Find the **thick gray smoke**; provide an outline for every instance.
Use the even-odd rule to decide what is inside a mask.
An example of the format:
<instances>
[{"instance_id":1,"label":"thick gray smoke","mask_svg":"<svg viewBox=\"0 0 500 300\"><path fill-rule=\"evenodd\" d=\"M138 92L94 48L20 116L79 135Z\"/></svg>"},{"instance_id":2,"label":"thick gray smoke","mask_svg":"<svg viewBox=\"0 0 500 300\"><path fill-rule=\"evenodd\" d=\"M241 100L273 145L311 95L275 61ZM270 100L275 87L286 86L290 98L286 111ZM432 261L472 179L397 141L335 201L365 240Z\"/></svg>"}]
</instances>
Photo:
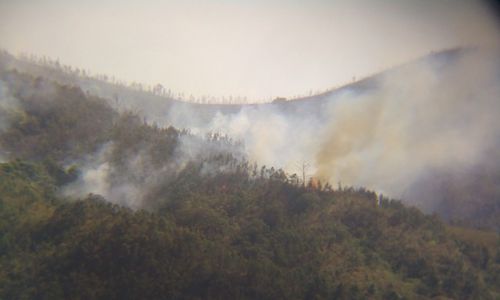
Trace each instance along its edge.
<instances>
[{"instance_id":1,"label":"thick gray smoke","mask_svg":"<svg viewBox=\"0 0 500 300\"><path fill-rule=\"evenodd\" d=\"M238 145L223 138L216 140L205 137L200 137L188 134L179 136L173 155L165 158L160 165L151 160L151 155L147 148L128 154L125 161L119 165L115 164L113 159L116 146L112 141L102 145L99 150L78 161L71 162L68 166L77 165L80 172L77 180L63 187L61 194L73 198L81 198L91 194L99 194L109 201L135 209L151 209L153 204L145 202L148 195L159 186L167 184L173 180L192 163L202 163L199 171L201 176L209 176L231 171L234 166L227 163L214 161L207 158L217 155L229 154L237 161L241 161L243 157Z\"/></svg>"},{"instance_id":2,"label":"thick gray smoke","mask_svg":"<svg viewBox=\"0 0 500 300\"><path fill-rule=\"evenodd\" d=\"M146 151L135 153L127 158L126 177L109 164L114 145L110 143L102 146L100 150L81 161L75 162L81 169L81 177L63 191L66 195L82 197L89 193L101 194L111 201L136 208L143 207L142 201L158 182L172 177L194 159L222 151L234 153L235 149L221 144L204 143L199 137L211 132L224 134L243 144L243 151L239 147L235 156L239 158L246 157L253 163L285 169L289 174L302 172L302 166L307 165L306 174L334 184L340 181L343 185L362 186L417 205L429 211L436 210L449 198L464 195L463 202L471 205L481 198L496 199L500 194L498 190L500 125L498 119L500 112L500 60L498 48L460 48L431 55L329 93L300 100L257 105L206 105L171 102L154 110L154 105L139 112L152 123L189 129L194 135L181 138L171 163L160 167L151 162ZM5 84L1 84L0 130L8 130L10 114L19 112L17 100L11 96ZM224 172L227 166L206 164L203 168L204 173Z\"/></svg>"},{"instance_id":3,"label":"thick gray smoke","mask_svg":"<svg viewBox=\"0 0 500 300\"><path fill-rule=\"evenodd\" d=\"M431 171L460 172L482 164L486 161L496 162L498 157L494 150L498 149L500 134L500 112L499 57L494 53L470 50L452 61L444 64L439 60L429 60L416 64L409 65L387 73L382 79L380 88L370 93L358 96L347 94L333 102L328 129L316 154L317 177L326 179L364 186L388 193L392 196L412 199L413 184Z\"/></svg>"},{"instance_id":4,"label":"thick gray smoke","mask_svg":"<svg viewBox=\"0 0 500 300\"><path fill-rule=\"evenodd\" d=\"M432 200L441 197L431 185L438 174L467 174L468 170L480 168L485 165L498 165L500 134L500 58L495 50L459 49L430 56L386 72L366 82L352 85L321 99L311 99L302 103L293 102L242 107L238 112L218 113L201 127L194 119L191 128L196 132L217 131L243 141L249 159L258 163L282 168L291 173L299 172L297 165L307 162L310 167L308 171L311 176L334 183L341 181L344 185L362 186L405 200L432 210ZM183 108L182 119L185 124L190 122L188 112ZM200 113L193 111L192 117Z\"/></svg>"}]
</instances>

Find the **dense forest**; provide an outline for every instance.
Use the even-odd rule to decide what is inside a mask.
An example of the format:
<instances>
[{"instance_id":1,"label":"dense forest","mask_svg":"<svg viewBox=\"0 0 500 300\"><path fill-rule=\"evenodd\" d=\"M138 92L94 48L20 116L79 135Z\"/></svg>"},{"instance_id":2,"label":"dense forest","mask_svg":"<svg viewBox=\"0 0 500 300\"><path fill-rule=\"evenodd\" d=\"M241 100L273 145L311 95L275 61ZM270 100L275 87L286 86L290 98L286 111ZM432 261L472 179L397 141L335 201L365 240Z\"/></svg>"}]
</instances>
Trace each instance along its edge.
<instances>
[{"instance_id":1,"label":"dense forest","mask_svg":"<svg viewBox=\"0 0 500 300\"><path fill-rule=\"evenodd\" d=\"M46 79L15 71L1 71L0 158L4 161L0 166L0 299L429 299L498 299L500 295L500 240L497 233L444 223L438 215L425 215L419 210L365 189L331 185L313 180L305 182L300 177L269 166L260 166L247 160L241 151L239 142L217 134L201 137L186 130L149 124L134 113L114 111L103 99L84 92L78 87L59 84Z\"/></svg>"},{"instance_id":2,"label":"dense forest","mask_svg":"<svg viewBox=\"0 0 500 300\"><path fill-rule=\"evenodd\" d=\"M182 134L180 147L172 147L166 152L175 150L174 160L167 160L161 148L167 146L165 141L147 151L156 151L155 159L144 164L149 158L144 149L129 137L127 142L136 150L119 150L108 142L116 138L109 136L112 126L120 118L122 131L137 127L134 134L143 135L147 127L156 127L156 133L148 132L148 141L164 135L160 131L173 126L186 133L184 129L228 133L233 138L246 140L248 146L265 142L265 136L253 128L265 128L281 137L266 145L275 157L266 164L276 166L276 160L283 154L284 160L298 164L298 156L316 166L314 154L318 151L317 146L304 148L302 144L321 144L328 135L318 135L336 116L331 116L332 104L341 101L343 93L354 93L353 101L376 96L384 77L393 76L407 79L389 83L396 86L415 79L403 69L429 67L439 79L439 87L427 92L437 95L437 102L442 94L456 102L463 97L461 105L442 103L450 111L432 120L423 119L403 129L420 127L421 122L439 123L435 129L423 134L410 132L413 148L435 140L417 140L437 132L447 135L452 123L460 128L467 119L471 126L454 130L461 135L454 143L467 140L461 147L478 152L485 143L489 149L474 155L480 160L467 167L461 167L457 164L471 159L463 159L436 167L436 162L426 167L420 176L395 180L402 185L407 185L402 192L387 191L429 214L436 213L448 222L500 231L500 169L497 124L483 124L490 118L496 119L498 109L493 100L499 91L495 79L488 77L482 79L488 83L479 84L472 73L460 85L467 86L467 91L450 93L456 90L455 81L470 69L468 65L463 66L463 60L473 59L474 63L480 63L484 57L475 48L453 48L430 54L419 59L322 94L304 98L261 104L206 104L183 101L169 94L166 87L160 92L153 88L138 88L138 84L130 85L114 80L112 76L92 75L87 71L66 65L54 59L26 55L17 57L0 50L0 71L4 79L3 105L15 105L21 97L32 114L36 108L45 106L56 96L48 94L53 82L66 90L57 95L64 101L71 93L81 93L80 97L88 99L94 106L88 110L80 104L61 101L60 106L67 106L60 113L72 115L73 106L84 114L101 115L63 122L78 122L79 131L74 134L59 132L67 142L53 148L54 135L47 130L28 139L18 139L19 132L11 130L4 147L1 151L15 151L17 156L29 157L27 150L37 155L65 156L59 147L82 147L79 154L71 153L63 164L70 164L77 160L85 180L102 171L112 171L113 182L99 188L79 185L82 180L71 186L75 194L86 194L82 191L103 193L107 189L106 199L129 204L145 197L144 181L149 187L163 173L176 170L195 156L213 155L213 151L208 151L207 145L191 135ZM210 144L210 149L216 148L236 156L241 160L245 151L240 145L233 145L228 149L227 137L213 135L209 138L226 140ZM109 161L112 151L121 151L121 161L128 163L119 167L140 170L126 176ZM421 109L430 110L426 113L433 116L434 100L419 99L414 103L429 102ZM226 130L232 126L239 126L247 121L253 125L245 130ZM398 116L394 116L388 129L400 127ZM44 99L26 99L28 93L44 95ZM418 167L408 167L402 173L420 172ZM397 98L419 91L417 88L392 97ZM465 133L467 128L479 128L477 134ZM101 109L95 106L96 99L107 104ZM453 143L442 138L441 146L447 147ZM0 129L8 123L8 114L0 123ZM42 124L53 117L39 115ZM451 154L464 151L451 147L447 151ZM301 172L297 167L288 168L288 173ZM498 59L491 59L491 66L500 66ZM307 143L287 143L298 138ZM470 140L483 135L485 140ZM371 185L375 189L387 190L380 186ZM348 182L362 187L367 184ZM395 107L385 109L400 109L395 100ZM368 114L357 119L374 117ZM87 141L84 147L78 140ZM481 118L483 122L476 122L474 118ZM235 137L234 132L244 133ZM31 74L22 80L23 74ZM19 148L21 140L25 145ZM9 75L15 70L16 76Z\"/></svg>"}]
</instances>

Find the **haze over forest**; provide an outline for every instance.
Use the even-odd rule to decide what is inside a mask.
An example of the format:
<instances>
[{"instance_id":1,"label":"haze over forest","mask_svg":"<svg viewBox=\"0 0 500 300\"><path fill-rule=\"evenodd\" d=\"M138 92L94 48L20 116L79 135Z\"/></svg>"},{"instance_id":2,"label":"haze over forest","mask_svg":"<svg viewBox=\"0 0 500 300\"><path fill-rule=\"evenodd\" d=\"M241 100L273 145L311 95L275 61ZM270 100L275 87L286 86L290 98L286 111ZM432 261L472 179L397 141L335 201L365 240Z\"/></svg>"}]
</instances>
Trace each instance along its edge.
<instances>
[{"instance_id":1,"label":"haze over forest","mask_svg":"<svg viewBox=\"0 0 500 300\"><path fill-rule=\"evenodd\" d=\"M500 31L497 7L492 1L322 1L92 1L37 0L30 2L0 0L0 125L0 298L12 299L380 299L497 299L500 295Z\"/></svg>"}]
</instances>

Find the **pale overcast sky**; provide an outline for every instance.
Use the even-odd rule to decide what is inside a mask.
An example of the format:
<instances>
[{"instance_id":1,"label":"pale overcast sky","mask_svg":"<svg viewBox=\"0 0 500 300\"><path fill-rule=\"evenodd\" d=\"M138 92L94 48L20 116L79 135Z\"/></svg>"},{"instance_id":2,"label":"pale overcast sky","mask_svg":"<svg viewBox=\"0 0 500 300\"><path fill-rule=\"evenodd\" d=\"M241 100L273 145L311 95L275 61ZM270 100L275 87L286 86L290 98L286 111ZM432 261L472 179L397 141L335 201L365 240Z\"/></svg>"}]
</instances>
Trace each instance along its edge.
<instances>
[{"instance_id":1,"label":"pale overcast sky","mask_svg":"<svg viewBox=\"0 0 500 300\"><path fill-rule=\"evenodd\" d=\"M440 49L463 45L494 43L498 41L497 21L487 7L471 1L457 0L372 0L305 1L217 0L210 1L100 0L77 1L63 0L0 0L0 47L14 53L25 52L57 58L63 63L88 69L95 73L105 73L127 81L137 81L149 84L161 83L172 91L199 96L206 94L216 96L240 95L256 100L280 96L289 97L309 91L323 90L384 69Z\"/></svg>"}]
</instances>

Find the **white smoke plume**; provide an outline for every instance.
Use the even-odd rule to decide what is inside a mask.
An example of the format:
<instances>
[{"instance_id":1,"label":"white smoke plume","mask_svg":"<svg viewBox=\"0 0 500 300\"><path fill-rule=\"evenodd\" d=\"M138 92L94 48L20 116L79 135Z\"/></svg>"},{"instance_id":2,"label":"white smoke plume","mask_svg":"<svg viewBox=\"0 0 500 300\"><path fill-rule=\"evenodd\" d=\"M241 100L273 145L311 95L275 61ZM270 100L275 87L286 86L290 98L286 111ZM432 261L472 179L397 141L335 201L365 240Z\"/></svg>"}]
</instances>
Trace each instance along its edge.
<instances>
[{"instance_id":1,"label":"white smoke plume","mask_svg":"<svg viewBox=\"0 0 500 300\"><path fill-rule=\"evenodd\" d=\"M148 209L153 204L145 202L147 197L158 187L168 183L193 162L201 164L200 175L209 176L231 171L234 166L226 163L220 163L207 159L215 155L228 154L238 161L243 160L243 155L240 151L237 143L224 137L210 135L204 138L189 134L185 134L178 137L174 152L171 156L166 155L160 164L155 164L147 146L126 155L126 160L117 165L114 161L116 143L109 142L101 146L99 150L83 159L71 162L67 167L77 166L79 173L77 180L63 187L61 193L65 196L72 198L83 198L90 194L99 194L112 203L123 205L133 209Z\"/></svg>"},{"instance_id":2,"label":"white smoke plume","mask_svg":"<svg viewBox=\"0 0 500 300\"><path fill-rule=\"evenodd\" d=\"M419 176L430 169L452 170L468 168L488 159L495 159L485 155L487 151L497 146L499 141L500 123L497 117L500 112L499 65L499 57L494 55L476 50L465 54L449 66L440 66L438 61L429 61L404 67L388 73L382 81L381 88L369 94L357 96L345 95L333 102L328 130L316 155L317 177L363 186L387 192L401 198Z\"/></svg>"},{"instance_id":3,"label":"white smoke plume","mask_svg":"<svg viewBox=\"0 0 500 300\"><path fill-rule=\"evenodd\" d=\"M332 183L341 182L345 185L362 186L420 205L415 192L416 182L422 188L422 178L437 170L455 173L464 172L489 160L496 161L500 139L500 58L494 50L460 49L429 57L391 70L371 79L370 88L360 88L361 85L353 85L331 95L326 99L312 99L303 103L293 102L242 107L238 112L216 114L205 126L198 126L193 120L193 131L199 133L210 131L221 132L242 141L248 158L259 164L283 168L290 173L299 172L297 165L307 161L309 175ZM189 118L183 118L184 122L189 122ZM183 116L189 115L184 109Z\"/></svg>"},{"instance_id":4,"label":"white smoke plume","mask_svg":"<svg viewBox=\"0 0 500 300\"><path fill-rule=\"evenodd\" d=\"M437 191L432 186L442 174L453 174L449 178L463 177L487 166L497 171L499 135L500 63L498 20L482 1L401 1L396 4L390 1L365 1L359 0L323 6L320 1L303 17L310 21L323 17L311 30L276 48L261 46L258 50L266 53L266 59L251 56L256 66L239 57L236 61L245 63L245 70L267 81L254 90L273 90L286 82L313 82L316 75L322 83L341 74L343 78L357 69L377 71L428 51L471 44L480 45L479 49L458 50L432 56L404 66L394 68L373 78L353 84L332 93L292 102L255 105L203 105L182 103L154 96L141 97L141 93L118 87L111 89L104 83L97 87L94 82L74 81L85 90L110 99L110 104L122 109L136 109L147 120L160 126L172 125L202 136L210 132L225 134L243 143L243 153L251 162L284 169L290 173L298 172L297 164L308 163L308 175L335 183L340 181L345 185L364 186L417 204L427 191ZM143 197L144 189L172 172L182 169L191 158L211 153L210 147L191 136L180 140L173 162L160 168L151 164L144 151L128 158L126 169L135 171L128 185L125 179L117 180L105 154L97 154L83 165L80 181L73 186L78 195L89 192L101 193L112 201L138 206L134 199ZM300 70L317 69L321 72L297 72L275 55L292 54L293 60L308 66ZM272 18L273 28L286 33L300 32L307 22L295 22L288 27ZM280 76L269 76L258 65L274 65ZM1 105L16 105L5 100L5 89L0 85ZM246 35L234 34L250 41L260 34L256 31ZM8 37L19 39L27 36L10 30ZM299 50L313 46L312 54L301 56ZM0 130L11 125L3 115L0 121ZM206 166L206 173L217 172L219 167ZM51 72L41 69L39 75L50 76ZM192 71L200 66L188 60ZM192 50L202 49L197 45L185 46ZM144 60L129 60L139 63L144 70ZM219 82L226 83L220 77L212 76ZM375 70L373 60L381 62ZM281 11L282 5L276 5L277 11ZM279 39L272 35L272 42ZM278 35L286 41L286 35ZM22 64L11 67L22 68ZM244 83L252 80L238 80Z\"/></svg>"}]
</instances>

